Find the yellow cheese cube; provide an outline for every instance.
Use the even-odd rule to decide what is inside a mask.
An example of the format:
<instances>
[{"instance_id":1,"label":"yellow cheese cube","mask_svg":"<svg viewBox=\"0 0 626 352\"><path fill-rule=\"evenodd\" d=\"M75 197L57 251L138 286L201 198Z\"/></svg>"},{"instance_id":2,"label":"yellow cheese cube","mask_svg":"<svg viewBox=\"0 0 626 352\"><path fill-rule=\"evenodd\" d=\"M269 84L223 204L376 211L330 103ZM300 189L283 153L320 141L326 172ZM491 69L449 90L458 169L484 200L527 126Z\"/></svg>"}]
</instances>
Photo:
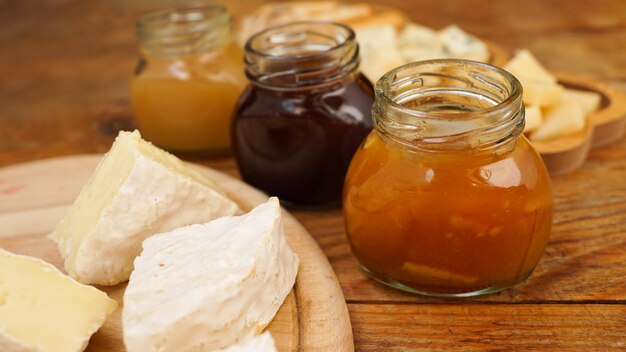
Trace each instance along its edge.
<instances>
[{"instance_id":1,"label":"yellow cheese cube","mask_svg":"<svg viewBox=\"0 0 626 352\"><path fill-rule=\"evenodd\" d=\"M565 101L560 103L547 111L543 124L534 132L530 136L531 141L546 141L574 133L584 129L585 123L585 113L582 107L577 103L569 101Z\"/></svg>"},{"instance_id":2,"label":"yellow cheese cube","mask_svg":"<svg viewBox=\"0 0 626 352\"><path fill-rule=\"evenodd\" d=\"M554 84L558 81L553 75L549 73L547 69L543 67L530 51L525 49L523 50L519 50L515 55L503 68L508 71L524 83L524 81L531 81L546 84Z\"/></svg>"},{"instance_id":3,"label":"yellow cheese cube","mask_svg":"<svg viewBox=\"0 0 626 352\"><path fill-rule=\"evenodd\" d=\"M572 89L564 89L562 96L562 101L574 101L581 105L581 106L587 115L599 110L601 102L601 95L597 93L589 91L576 90Z\"/></svg>"},{"instance_id":4,"label":"yellow cheese cube","mask_svg":"<svg viewBox=\"0 0 626 352\"><path fill-rule=\"evenodd\" d=\"M561 85L555 84L545 84L532 81L521 81L523 88L523 102L528 105L532 106L547 107L558 104L561 100L564 89Z\"/></svg>"}]
</instances>

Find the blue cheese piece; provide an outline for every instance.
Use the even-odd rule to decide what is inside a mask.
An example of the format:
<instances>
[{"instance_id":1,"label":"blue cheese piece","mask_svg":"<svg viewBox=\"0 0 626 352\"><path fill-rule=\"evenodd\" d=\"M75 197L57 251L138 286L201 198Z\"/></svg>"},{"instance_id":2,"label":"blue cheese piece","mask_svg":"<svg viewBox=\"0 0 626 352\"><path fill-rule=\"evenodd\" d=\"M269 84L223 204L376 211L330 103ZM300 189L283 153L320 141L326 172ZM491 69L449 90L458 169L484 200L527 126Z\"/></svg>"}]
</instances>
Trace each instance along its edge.
<instances>
[{"instance_id":1,"label":"blue cheese piece","mask_svg":"<svg viewBox=\"0 0 626 352\"><path fill-rule=\"evenodd\" d=\"M298 267L299 259L289 246L285 238L278 199L272 198L243 216L224 217L205 224L196 224L153 236L144 241L142 254L134 261L135 269L131 276L124 297L123 324L124 342L128 352L181 352L218 350L246 340L260 333L270 323L294 284Z\"/></svg>"},{"instance_id":2,"label":"blue cheese piece","mask_svg":"<svg viewBox=\"0 0 626 352\"><path fill-rule=\"evenodd\" d=\"M455 25L450 25L439 31L439 38L443 44L443 50L447 57L472 60L486 62L489 60L489 51L485 43L484 43L475 37L463 31L462 29Z\"/></svg>"},{"instance_id":3,"label":"blue cheese piece","mask_svg":"<svg viewBox=\"0 0 626 352\"><path fill-rule=\"evenodd\" d=\"M231 215L238 211L237 205L220 192L211 181L170 154L141 139L139 132L120 132L111 149L104 157L68 212L50 236L57 243L59 250L65 261L65 268L70 276L85 284L113 285L127 280L133 268L133 260L141 252L141 242L152 234L169 231L187 225L206 222L221 216Z\"/></svg>"}]
</instances>

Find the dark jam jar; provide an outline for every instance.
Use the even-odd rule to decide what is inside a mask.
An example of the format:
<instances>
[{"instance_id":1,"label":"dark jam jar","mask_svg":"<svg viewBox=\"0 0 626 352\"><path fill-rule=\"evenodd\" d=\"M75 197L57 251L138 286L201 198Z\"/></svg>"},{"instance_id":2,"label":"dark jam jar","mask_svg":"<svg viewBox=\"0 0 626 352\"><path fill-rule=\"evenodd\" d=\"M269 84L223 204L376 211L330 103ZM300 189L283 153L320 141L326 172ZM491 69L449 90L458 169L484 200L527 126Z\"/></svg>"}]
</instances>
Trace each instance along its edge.
<instances>
[{"instance_id":1,"label":"dark jam jar","mask_svg":"<svg viewBox=\"0 0 626 352\"><path fill-rule=\"evenodd\" d=\"M340 203L343 181L351 159L360 144L372 129L371 112L374 96L372 85L357 69L359 65L359 52L353 31L344 25L319 22L299 22L265 30L250 38L245 47L246 74L250 83L240 98L234 114L231 132L235 156L243 179L250 184L293 205L310 206L326 206Z\"/></svg>"}]
</instances>

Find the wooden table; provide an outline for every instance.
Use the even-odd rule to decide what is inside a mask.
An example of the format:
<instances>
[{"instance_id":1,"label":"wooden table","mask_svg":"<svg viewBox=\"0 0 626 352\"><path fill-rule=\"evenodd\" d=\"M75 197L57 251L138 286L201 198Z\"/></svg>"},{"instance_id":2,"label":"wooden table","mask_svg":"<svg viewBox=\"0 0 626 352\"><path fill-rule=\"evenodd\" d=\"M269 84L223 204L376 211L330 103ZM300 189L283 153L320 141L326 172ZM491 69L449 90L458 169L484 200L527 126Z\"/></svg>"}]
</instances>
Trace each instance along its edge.
<instances>
[{"instance_id":1,"label":"wooden table","mask_svg":"<svg viewBox=\"0 0 626 352\"><path fill-rule=\"evenodd\" d=\"M341 283L350 311L357 351L441 350L626 350L626 138L615 144L593 151L585 165L575 173L553 179L556 209L552 237L538 268L524 287L484 297L460 300L429 299L401 293L370 281L358 268L346 240L340 211L296 211L292 212L313 235L328 257ZM0 1L0 166L61 155L106 152L119 129L130 129L133 125L128 96L128 81L138 55L132 27L136 15L155 6L149 1L107 1L50 0L46 1ZM575 1L484 1L480 0L396 1L386 3L407 11L415 21L437 28L454 22L473 34L500 44L508 49L529 47L550 69L590 76L626 88L626 2L621 0ZM196 160L232 175L238 174L233 159ZM229 5L240 6L243 0Z\"/></svg>"}]
</instances>

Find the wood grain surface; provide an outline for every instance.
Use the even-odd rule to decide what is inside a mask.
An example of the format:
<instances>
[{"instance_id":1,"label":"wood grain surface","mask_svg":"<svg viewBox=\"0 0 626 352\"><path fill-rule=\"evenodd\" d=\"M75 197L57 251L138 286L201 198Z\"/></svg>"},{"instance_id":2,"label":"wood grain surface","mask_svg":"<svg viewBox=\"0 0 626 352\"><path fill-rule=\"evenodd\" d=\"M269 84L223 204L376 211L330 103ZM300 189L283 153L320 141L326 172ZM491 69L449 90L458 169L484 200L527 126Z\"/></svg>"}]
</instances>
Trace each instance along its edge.
<instances>
[{"instance_id":1,"label":"wood grain surface","mask_svg":"<svg viewBox=\"0 0 626 352\"><path fill-rule=\"evenodd\" d=\"M314 211L290 211L319 243L336 273L347 301L353 328L356 351L440 350L523 351L536 350L575 351L617 351L626 349L626 162L626 138L613 143L590 151L587 161L573 173L553 178L555 209L553 233L540 263L526 285L502 293L469 300L429 299L401 293L372 282L358 268L347 243L340 210ZM77 0L56 0L34 1L0 0L0 166L49 157L107 151L119 128L129 129L133 125L128 98L128 81L138 56L132 23L139 13L164 5L167 1ZM485 1L481 0L411 1L379 1L406 11L413 20L438 29L454 22L469 32L512 51L518 48L529 48L550 70L594 78L626 90L626 2L621 0L573 0ZM230 158L197 161L237 177L236 164ZM234 9L251 1L227 1ZM0 192L15 191L0 180Z\"/></svg>"},{"instance_id":2,"label":"wood grain surface","mask_svg":"<svg viewBox=\"0 0 626 352\"><path fill-rule=\"evenodd\" d=\"M63 157L0 168L0 180L15 192L0 193L0 247L15 253L33 256L45 260L63 270L63 261L55 244L47 238L67 211L102 157L101 155ZM341 289L330 265L317 244L304 228L287 212L283 210L283 222L287 241L300 258L298 276L294 287L268 328L271 332L280 352L312 352L337 351L348 352L354 350L351 326L347 308ZM198 170L209 177L232 199L237 202L245 212L268 200L267 196L237 179L199 165ZM99 332L95 334L87 350L93 352L124 352L122 340L121 309L117 309ZM114 286L98 287L106 292L122 306L126 283Z\"/></svg>"}]
</instances>

